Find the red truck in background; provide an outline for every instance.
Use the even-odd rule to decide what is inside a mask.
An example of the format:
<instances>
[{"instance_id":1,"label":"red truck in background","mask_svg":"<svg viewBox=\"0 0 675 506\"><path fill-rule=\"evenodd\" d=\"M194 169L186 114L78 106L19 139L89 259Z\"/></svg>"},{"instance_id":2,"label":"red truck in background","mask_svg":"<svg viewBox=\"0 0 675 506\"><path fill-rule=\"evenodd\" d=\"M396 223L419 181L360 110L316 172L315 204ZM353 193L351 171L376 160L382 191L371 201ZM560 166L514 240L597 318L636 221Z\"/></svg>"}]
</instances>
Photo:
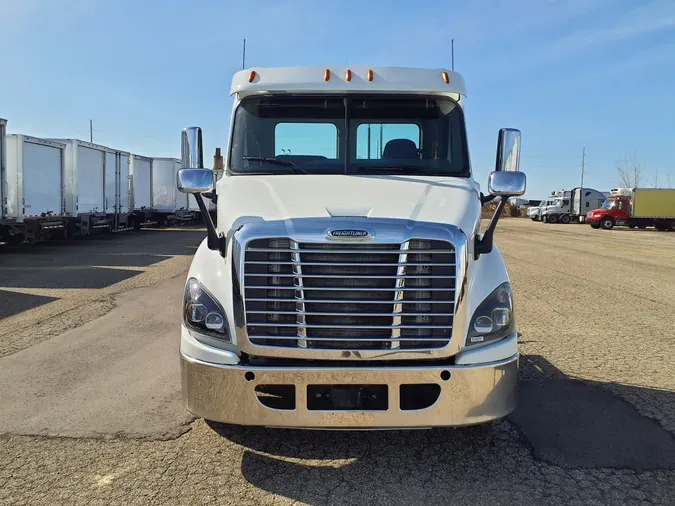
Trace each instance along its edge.
<instances>
[{"instance_id":1,"label":"red truck in background","mask_svg":"<svg viewBox=\"0 0 675 506\"><path fill-rule=\"evenodd\" d=\"M644 228L652 226L659 230L666 230L675 231L675 189L627 188L614 188L605 202L601 207L587 213L586 222L596 229L601 228L609 230L616 226L627 226L631 228Z\"/></svg>"}]
</instances>

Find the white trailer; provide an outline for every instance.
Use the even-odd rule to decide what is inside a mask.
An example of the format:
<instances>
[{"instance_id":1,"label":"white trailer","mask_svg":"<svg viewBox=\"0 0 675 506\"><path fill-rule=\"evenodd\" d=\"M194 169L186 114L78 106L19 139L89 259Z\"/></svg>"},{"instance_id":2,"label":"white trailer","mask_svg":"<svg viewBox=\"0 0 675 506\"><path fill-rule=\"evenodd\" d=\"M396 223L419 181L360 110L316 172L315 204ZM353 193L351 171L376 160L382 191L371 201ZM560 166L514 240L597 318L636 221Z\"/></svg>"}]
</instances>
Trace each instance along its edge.
<instances>
[{"instance_id":1,"label":"white trailer","mask_svg":"<svg viewBox=\"0 0 675 506\"><path fill-rule=\"evenodd\" d=\"M123 231L131 228L130 211L130 153L122 151L112 150L106 151L105 166L105 212L113 224L112 231Z\"/></svg>"},{"instance_id":2,"label":"white trailer","mask_svg":"<svg viewBox=\"0 0 675 506\"><path fill-rule=\"evenodd\" d=\"M11 238L11 228L16 222L5 217L6 211L6 143L5 145L6 128L7 120L0 118L0 246L6 244Z\"/></svg>"},{"instance_id":3,"label":"white trailer","mask_svg":"<svg viewBox=\"0 0 675 506\"><path fill-rule=\"evenodd\" d=\"M6 158L5 185L6 193L3 208L5 221L15 225L8 225L5 234L9 234L14 242L26 241L31 242L47 239L54 235L67 234L71 216L66 210L65 186L66 182L65 171L65 155L66 147L64 143L22 135L12 134L6 136Z\"/></svg>"},{"instance_id":4,"label":"white trailer","mask_svg":"<svg viewBox=\"0 0 675 506\"><path fill-rule=\"evenodd\" d=\"M152 158L134 154L130 154L130 161L131 203L131 220L135 229L139 229L143 226L156 225L159 223L152 207L153 200L152 197Z\"/></svg>"},{"instance_id":5,"label":"white trailer","mask_svg":"<svg viewBox=\"0 0 675 506\"><path fill-rule=\"evenodd\" d=\"M189 195L179 192L176 187L176 177L178 170L182 168L182 163L179 159L158 157L152 159L152 208L156 215L159 215L160 222L181 223L189 223L196 220L198 208L196 201L192 203L195 208L190 209Z\"/></svg>"},{"instance_id":6,"label":"white trailer","mask_svg":"<svg viewBox=\"0 0 675 506\"><path fill-rule=\"evenodd\" d=\"M114 195L106 195L106 163L109 154L115 154L114 149L77 139L51 139L66 144L65 157L65 211L75 218L71 224L73 235L87 235L111 231L113 227L114 217L107 214L108 201L114 202Z\"/></svg>"}]
</instances>

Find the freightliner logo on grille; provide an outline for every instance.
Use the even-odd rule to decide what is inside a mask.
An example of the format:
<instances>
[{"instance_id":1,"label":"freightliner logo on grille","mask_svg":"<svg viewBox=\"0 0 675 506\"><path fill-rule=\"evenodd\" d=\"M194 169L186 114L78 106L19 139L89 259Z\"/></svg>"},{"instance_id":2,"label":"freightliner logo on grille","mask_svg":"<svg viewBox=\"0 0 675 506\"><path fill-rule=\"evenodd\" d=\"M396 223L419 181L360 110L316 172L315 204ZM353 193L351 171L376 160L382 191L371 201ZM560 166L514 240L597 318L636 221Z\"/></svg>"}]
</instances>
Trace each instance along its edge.
<instances>
[{"instance_id":1,"label":"freightliner logo on grille","mask_svg":"<svg viewBox=\"0 0 675 506\"><path fill-rule=\"evenodd\" d=\"M358 238L359 239L369 238L373 236L372 232L368 230L358 229L334 229L328 231L327 235L329 238L344 239Z\"/></svg>"}]
</instances>

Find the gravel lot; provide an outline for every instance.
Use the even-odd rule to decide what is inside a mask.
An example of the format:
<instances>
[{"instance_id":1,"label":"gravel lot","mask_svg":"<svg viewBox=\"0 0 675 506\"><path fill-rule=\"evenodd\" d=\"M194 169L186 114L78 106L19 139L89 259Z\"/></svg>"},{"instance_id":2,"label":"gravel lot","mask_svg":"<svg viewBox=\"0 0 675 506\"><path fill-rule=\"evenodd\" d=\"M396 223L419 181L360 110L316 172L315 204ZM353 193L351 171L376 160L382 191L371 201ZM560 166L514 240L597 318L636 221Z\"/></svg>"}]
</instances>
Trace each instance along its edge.
<instances>
[{"instance_id":1,"label":"gravel lot","mask_svg":"<svg viewBox=\"0 0 675 506\"><path fill-rule=\"evenodd\" d=\"M675 234L622 229L603 231L580 225L548 225L506 218L495 235L512 277L521 333L522 377L519 408L506 420L486 426L452 430L373 432L328 432L250 429L213 425L192 418L181 406L177 354L180 298L188 264L205 231L201 229L168 229L69 243L57 243L0 252L0 504L121 504L419 504L425 502L461 504L675 504L675 273Z\"/></svg>"}]
</instances>

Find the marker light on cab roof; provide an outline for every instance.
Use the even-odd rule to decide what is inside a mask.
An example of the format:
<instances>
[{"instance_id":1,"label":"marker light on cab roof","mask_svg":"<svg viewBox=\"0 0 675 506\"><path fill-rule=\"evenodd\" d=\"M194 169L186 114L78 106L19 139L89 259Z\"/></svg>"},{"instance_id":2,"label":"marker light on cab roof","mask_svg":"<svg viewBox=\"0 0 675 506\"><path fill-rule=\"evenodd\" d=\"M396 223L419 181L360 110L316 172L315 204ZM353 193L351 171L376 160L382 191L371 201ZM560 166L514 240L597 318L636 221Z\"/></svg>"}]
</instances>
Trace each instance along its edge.
<instances>
[{"instance_id":1,"label":"marker light on cab roof","mask_svg":"<svg viewBox=\"0 0 675 506\"><path fill-rule=\"evenodd\" d=\"M324 81L329 81L331 73L329 69L325 69L324 76Z\"/></svg>"},{"instance_id":2,"label":"marker light on cab roof","mask_svg":"<svg viewBox=\"0 0 675 506\"><path fill-rule=\"evenodd\" d=\"M345 78L347 82L350 82L352 78L352 74L351 70L347 69L345 73Z\"/></svg>"},{"instance_id":3,"label":"marker light on cab roof","mask_svg":"<svg viewBox=\"0 0 675 506\"><path fill-rule=\"evenodd\" d=\"M444 82L447 84L449 84L450 80L449 75L446 71L443 71L441 74Z\"/></svg>"},{"instance_id":4,"label":"marker light on cab roof","mask_svg":"<svg viewBox=\"0 0 675 506\"><path fill-rule=\"evenodd\" d=\"M369 81L373 81L373 73L372 69L369 69L367 72L367 80Z\"/></svg>"},{"instance_id":5,"label":"marker light on cab roof","mask_svg":"<svg viewBox=\"0 0 675 506\"><path fill-rule=\"evenodd\" d=\"M253 82L256 76L256 72L255 71L251 71L249 75L248 81L249 83Z\"/></svg>"}]
</instances>

